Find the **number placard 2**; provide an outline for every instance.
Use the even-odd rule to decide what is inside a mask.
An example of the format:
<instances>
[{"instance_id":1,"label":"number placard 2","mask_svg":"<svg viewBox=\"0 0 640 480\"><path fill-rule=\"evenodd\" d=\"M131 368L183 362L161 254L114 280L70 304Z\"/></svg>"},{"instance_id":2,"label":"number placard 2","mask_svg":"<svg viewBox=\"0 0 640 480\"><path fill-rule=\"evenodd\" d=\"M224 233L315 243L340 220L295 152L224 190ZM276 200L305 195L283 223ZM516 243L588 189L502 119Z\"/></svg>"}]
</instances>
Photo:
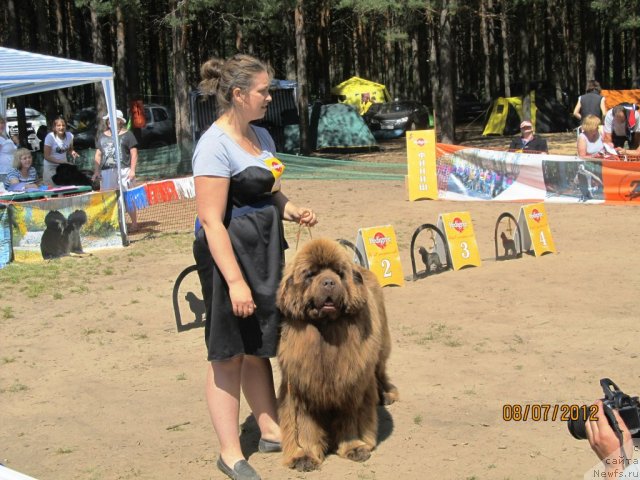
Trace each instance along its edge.
<instances>
[{"instance_id":1,"label":"number placard 2","mask_svg":"<svg viewBox=\"0 0 640 480\"><path fill-rule=\"evenodd\" d=\"M523 233L523 247L525 251L530 251L533 246L534 255L539 256L549 253L556 253L555 245L552 236L544 203L528 204L521 207L518 222Z\"/></svg>"},{"instance_id":2,"label":"number placard 2","mask_svg":"<svg viewBox=\"0 0 640 480\"><path fill-rule=\"evenodd\" d=\"M359 229L356 244L356 248L362 255L365 262L364 266L373 272L376 276L381 286L393 285L404 286L404 278L401 265L399 251L394 228L390 225Z\"/></svg>"},{"instance_id":3,"label":"number placard 2","mask_svg":"<svg viewBox=\"0 0 640 480\"><path fill-rule=\"evenodd\" d=\"M465 267L472 266L481 266L481 262L472 222L469 212L454 212L450 213L441 214L438 221L438 228L443 231L450 251L453 269L458 270Z\"/></svg>"}]
</instances>

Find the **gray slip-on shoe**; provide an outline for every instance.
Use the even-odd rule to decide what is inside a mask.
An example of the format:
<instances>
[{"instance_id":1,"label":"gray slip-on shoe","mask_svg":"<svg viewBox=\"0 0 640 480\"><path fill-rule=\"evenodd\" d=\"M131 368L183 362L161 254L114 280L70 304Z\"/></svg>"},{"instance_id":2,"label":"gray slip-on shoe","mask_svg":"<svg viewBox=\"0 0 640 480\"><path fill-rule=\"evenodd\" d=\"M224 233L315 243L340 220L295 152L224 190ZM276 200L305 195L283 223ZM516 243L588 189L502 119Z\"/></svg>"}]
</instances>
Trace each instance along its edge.
<instances>
[{"instance_id":1,"label":"gray slip-on shoe","mask_svg":"<svg viewBox=\"0 0 640 480\"><path fill-rule=\"evenodd\" d=\"M233 480L260 480L262 479L246 460L241 460L235 463L232 469L223 461L221 455L217 461L217 467L230 478Z\"/></svg>"}]
</instances>

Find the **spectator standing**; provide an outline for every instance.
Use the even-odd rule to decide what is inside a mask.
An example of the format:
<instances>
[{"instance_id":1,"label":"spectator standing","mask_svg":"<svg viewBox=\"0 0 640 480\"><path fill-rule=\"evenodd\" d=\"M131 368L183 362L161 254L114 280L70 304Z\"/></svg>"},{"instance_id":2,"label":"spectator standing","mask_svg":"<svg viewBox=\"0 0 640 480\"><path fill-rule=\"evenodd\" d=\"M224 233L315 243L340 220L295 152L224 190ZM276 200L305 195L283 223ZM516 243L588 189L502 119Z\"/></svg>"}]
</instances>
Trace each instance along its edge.
<instances>
[{"instance_id":1,"label":"spectator standing","mask_svg":"<svg viewBox=\"0 0 640 480\"><path fill-rule=\"evenodd\" d=\"M548 153L548 148L546 139L536 136L534 133L531 121L527 120L523 120L520 125L521 135L512 139L509 149L511 151L531 153Z\"/></svg>"},{"instance_id":2,"label":"spectator standing","mask_svg":"<svg viewBox=\"0 0 640 480\"><path fill-rule=\"evenodd\" d=\"M602 118L606 115L605 97L600 94L601 90L600 83L594 80L590 80L587 84L586 93L579 97L573 112L574 117L581 121L589 115L594 115L602 121Z\"/></svg>"},{"instance_id":3,"label":"spectator standing","mask_svg":"<svg viewBox=\"0 0 640 480\"><path fill-rule=\"evenodd\" d=\"M66 122L64 118L59 116L52 122L52 131L45 136L44 149L43 183L50 186L54 184L52 177L56 174L57 165L69 163L67 155L71 155L72 159L78 158L79 154L74 150L73 143L73 134L66 130Z\"/></svg>"},{"instance_id":4,"label":"spectator standing","mask_svg":"<svg viewBox=\"0 0 640 480\"><path fill-rule=\"evenodd\" d=\"M108 113L102 117L106 124L105 130L101 133L97 141L97 147L94 159L94 170L92 182L101 177L101 190L111 190L121 188L125 191L134 186L138 156L137 141L133 133L126 128L126 120L121 110L116 110L117 125L115 129L111 128ZM132 204L127 211L132 221L130 231L135 231L137 227L137 212ZM119 143L121 156L120 171L118 171L114 140L114 131Z\"/></svg>"}]
</instances>

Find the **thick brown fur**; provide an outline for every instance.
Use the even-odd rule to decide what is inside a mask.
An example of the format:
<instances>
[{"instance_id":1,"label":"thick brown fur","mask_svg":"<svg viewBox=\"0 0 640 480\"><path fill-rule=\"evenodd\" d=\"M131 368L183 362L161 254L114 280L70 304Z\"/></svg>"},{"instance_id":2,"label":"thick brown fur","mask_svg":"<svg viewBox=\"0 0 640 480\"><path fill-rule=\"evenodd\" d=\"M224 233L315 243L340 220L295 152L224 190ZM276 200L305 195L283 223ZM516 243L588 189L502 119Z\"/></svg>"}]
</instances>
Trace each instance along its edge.
<instances>
[{"instance_id":1,"label":"thick brown fur","mask_svg":"<svg viewBox=\"0 0 640 480\"><path fill-rule=\"evenodd\" d=\"M374 274L351 261L345 249L333 240L317 239L306 243L286 269L278 293L277 304L282 314L282 334L278 351L278 360L283 374L279 392L279 418L282 431L283 460L286 465L301 471L310 471L318 468L329 451L335 450L339 456L356 461L366 461L376 445L378 424L377 407L379 403L390 404L398 399L398 390L390 383L386 373L386 364L391 346L382 290Z\"/></svg>"}]
</instances>

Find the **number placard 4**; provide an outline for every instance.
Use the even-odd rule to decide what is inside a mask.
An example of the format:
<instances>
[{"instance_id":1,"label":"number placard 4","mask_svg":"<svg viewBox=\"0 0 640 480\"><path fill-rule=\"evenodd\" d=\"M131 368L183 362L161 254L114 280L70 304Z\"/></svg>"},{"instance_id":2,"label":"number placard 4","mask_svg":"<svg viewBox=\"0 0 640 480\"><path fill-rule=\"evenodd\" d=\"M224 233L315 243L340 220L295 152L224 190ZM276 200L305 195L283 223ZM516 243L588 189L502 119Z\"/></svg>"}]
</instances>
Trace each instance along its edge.
<instances>
[{"instance_id":1,"label":"number placard 4","mask_svg":"<svg viewBox=\"0 0 640 480\"><path fill-rule=\"evenodd\" d=\"M522 231L524 232L524 249L528 251L533 249L535 256L540 256L549 253L555 253L556 249L551 232L548 217L544 203L538 203L522 206L520 212L518 222Z\"/></svg>"}]
</instances>

